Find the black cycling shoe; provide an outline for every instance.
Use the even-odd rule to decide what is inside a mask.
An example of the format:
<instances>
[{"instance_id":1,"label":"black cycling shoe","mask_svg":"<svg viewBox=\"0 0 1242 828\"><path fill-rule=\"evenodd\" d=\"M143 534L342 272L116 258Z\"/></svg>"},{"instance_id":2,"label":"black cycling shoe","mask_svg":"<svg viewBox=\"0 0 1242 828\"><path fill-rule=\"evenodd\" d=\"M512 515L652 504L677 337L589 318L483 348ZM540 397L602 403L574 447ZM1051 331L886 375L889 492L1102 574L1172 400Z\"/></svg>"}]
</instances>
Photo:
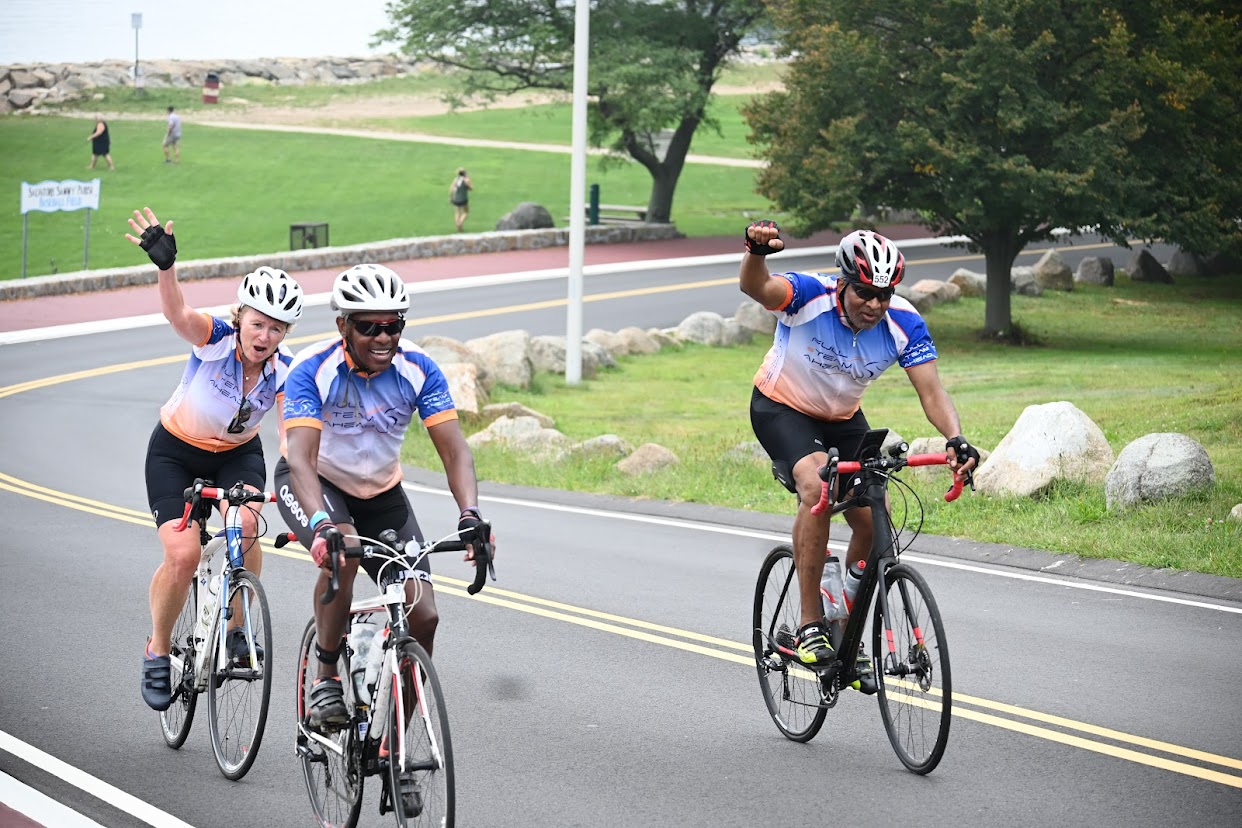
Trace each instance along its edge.
<instances>
[{"instance_id":1,"label":"black cycling shoe","mask_svg":"<svg viewBox=\"0 0 1242 828\"><path fill-rule=\"evenodd\" d=\"M851 676L851 686L867 695L873 695L879 690L870 657L866 654L864 646L860 644L856 658L854 669Z\"/></svg>"},{"instance_id":2,"label":"black cycling shoe","mask_svg":"<svg viewBox=\"0 0 1242 828\"><path fill-rule=\"evenodd\" d=\"M230 662L239 662L245 666L249 666L249 650L243 629L239 627L228 631L226 639L226 651ZM264 650L261 644L256 640L254 644L254 648L257 659L261 664L264 658Z\"/></svg>"},{"instance_id":3,"label":"black cycling shoe","mask_svg":"<svg viewBox=\"0 0 1242 828\"><path fill-rule=\"evenodd\" d=\"M832 663L835 657L835 653L829 639L828 632L823 622L815 621L802 626L798 631L794 651L799 660L808 667L825 667Z\"/></svg>"},{"instance_id":4,"label":"black cycling shoe","mask_svg":"<svg viewBox=\"0 0 1242 828\"><path fill-rule=\"evenodd\" d=\"M318 678L311 688L306 718L306 727L319 732L335 732L349 724L349 714L344 701L343 688L339 677Z\"/></svg>"},{"instance_id":5,"label":"black cycling shoe","mask_svg":"<svg viewBox=\"0 0 1242 828\"><path fill-rule=\"evenodd\" d=\"M168 655L144 657L141 679L141 696L148 706L157 711L165 711L171 706L172 698L171 675L171 661Z\"/></svg>"}]
</instances>

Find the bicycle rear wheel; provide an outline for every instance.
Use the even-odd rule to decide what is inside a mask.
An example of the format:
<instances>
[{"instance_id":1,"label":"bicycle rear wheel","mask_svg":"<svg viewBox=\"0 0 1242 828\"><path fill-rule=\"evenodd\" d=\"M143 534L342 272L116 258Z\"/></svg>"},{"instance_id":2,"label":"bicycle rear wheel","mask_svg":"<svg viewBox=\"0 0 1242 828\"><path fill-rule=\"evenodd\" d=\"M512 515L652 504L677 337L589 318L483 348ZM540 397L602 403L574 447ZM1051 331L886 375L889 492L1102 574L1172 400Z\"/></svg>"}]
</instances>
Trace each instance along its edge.
<instances>
[{"instance_id":1,"label":"bicycle rear wheel","mask_svg":"<svg viewBox=\"0 0 1242 828\"><path fill-rule=\"evenodd\" d=\"M878 696L882 719L891 744L904 766L915 773L927 774L937 766L946 747L951 721L951 678L948 648L938 607L924 578L916 570L899 563L884 572L887 603L877 596L872 631L872 655L878 686ZM890 616L885 618L885 602Z\"/></svg>"},{"instance_id":2,"label":"bicycle rear wheel","mask_svg":"<svg viewBox=\"0 0 1242 828\"><path fill-rule=\"evenodd\" d=\"M401 826L441 826L451 828L455 821L455 785L449 725L442 692L431 658L423 648L413 640L406 640L399 645L396 662L399 681L394 681L389 707L387 742L389 753L388 784L397 824Z\"/></svg>"},{"instance_id":3,"label":"bicycle rear wheel","mask_svg":"<svg viewBox=\"0 0 1242 828\"><path fill-rule=\"evenodd\" d=\"M261 583L255 575L241 568L233 572L226 607L232 607L233 620L239 620L247 654L235 658L227 657L222 663L218 641L219 629L213 631L210 680L208 690L208 708L212 745L218 766L225 777L236 781L246 774L256 759L262 739L270 701L271 675L268 666L273 651L269 609Z\"/></svg>"},{"instance_id":4,"label":"bicycle rear wheel","mask_svg":"<svg viewBox=\"0 0 1242 828\"><path fill-rule=\"evenodd\" d=\"M801 619L799 589L792 549L787 544L772 549L762 565L755 592L752 629L754 654L762 693L769 712L778 729L789 739L799 742L809 741L820 731L828 710L821 705L822 696L819 679L814 673L783 658L769 643L769 638L791 647Z\"/></svg>"},{"instance_id":5,"label":"bicycle rear wheel","mask_svg":"<svg viewBox=\"0 0 1242 828\"><path fill-rule=\"evenodd\" d=\"M304 780L312 809L319 824L325 828L356 828L361 807L363 790L363 771L353 725L328 735L313 734L304 727L311 688L318 671L316 628L313 618L305 629L299 651L297 672L296 751L301 763ZM348 667L348 650L344 647L337 672L343 679L347 707L352 710L354 706Z\"/></svg>"},{"instance_id":6,"label":"bicycle rear wheel","mask_svg":"<svg viewBox=\"0 0 1242 828\"><path fill-rule=\"evenodd\" d=\"M196 652L195 642L193 637L198 611L195 580L191 579L189 593L178 617L174 624L170 640L171 684L173 691L172 703L168 709L160 713L162 734L167 745L174 749L179 749L187 739L193 720L198 696L193 687L193 675Z\"/></svg>"}]
</instances>

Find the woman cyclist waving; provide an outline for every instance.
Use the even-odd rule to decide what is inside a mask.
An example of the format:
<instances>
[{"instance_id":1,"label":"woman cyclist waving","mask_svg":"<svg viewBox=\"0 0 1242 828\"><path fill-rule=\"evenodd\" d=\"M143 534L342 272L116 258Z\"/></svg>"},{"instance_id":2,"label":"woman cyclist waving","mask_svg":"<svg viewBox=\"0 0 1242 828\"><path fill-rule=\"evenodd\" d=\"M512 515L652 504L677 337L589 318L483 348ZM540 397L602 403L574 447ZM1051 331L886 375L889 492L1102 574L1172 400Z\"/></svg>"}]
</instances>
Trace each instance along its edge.
<instances>
[{"instance_id":1,"label":"woman cyclist waving","mask_svg":"<svg viewBox=\"0 0 1242 828\"><path fill-rule=\"evenodd\" d=\"M200 554L199 531L174 531L184 509L183 491L198 477L226 486L242 480L248 487L261 492L266 480L266 466L257 428L263 415L281 403L291 354L281 343L302 312L303 292L297 282L281 270L262 266L242 279L231 319L217 318L187 306L175 272L176 245L171 220L163 227L148 207L128 221L135 234L125 237L144 249L157 267L161 309L175 332L194 347L180 383L163 407L149 443L145 471L149 503L163 548L163 559L153 576L149 589L152 626L143 661L141 687L143 700L155 710L166 710L171 702L169 647L172 627L184 603ZM261 550L256 542L258 503L253 510L243 510L243 531L249 545L244 565L258 576L261 570ZM246 643L230 632L229 649Z\"/></svg>"}]
</instances>

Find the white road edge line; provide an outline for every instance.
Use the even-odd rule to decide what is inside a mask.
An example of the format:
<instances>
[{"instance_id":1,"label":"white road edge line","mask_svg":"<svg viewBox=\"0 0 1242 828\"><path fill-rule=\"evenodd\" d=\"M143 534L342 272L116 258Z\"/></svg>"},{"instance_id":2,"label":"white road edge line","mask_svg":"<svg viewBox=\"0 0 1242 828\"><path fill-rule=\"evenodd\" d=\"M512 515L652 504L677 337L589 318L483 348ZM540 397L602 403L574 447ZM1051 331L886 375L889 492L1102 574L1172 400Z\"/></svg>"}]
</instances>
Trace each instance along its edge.
<instances>
[{"instance_id":1,"label":"white road edge line","mask_svg":"<svg viewBox=\"0 0 1242 828\"><path fill-rule=\"evenodd\" d=\"M194 828L190 824L168 814L120 789L70 765L55 757L0 730L0 749L55 776L115 808L157 828ZM68 823L57 821L53 825L68 825ZM86 821L86 825L95 825Z\"/></svg>"},{"instance_id":2,"label":"white road edge line","mask_svg":"<svg viewBox=\"0 0 1242 828\"><path fill-rule=\"evenodd\" d=\"M59 828L103 828L105 827L3 772L0 772L0 803L41 825Z\"/></svg>"},{"instance_id":3,"label":"white road edge line","mask_svg":"<svg viewBox=\"0 0 1242 828\"><path fill-rule=\"evenodd\" d=\"M168 324L163 315L157 313L117 319L68 324L0 333L0 346L119 331ZM568 267L407 283L409 293L420 294L568 278ZM584 276L608 275L623 272L659 270L671 267L690 267L728 264L737 265L740 254L718 254L703 256L594 265L583 267ZM902 249L932 246L963 241L963 236L902 241ZM835 256L836 246L826 246L792 251L798 256ZM330 292L304 296L304 306L311 307L329 304ZM208 314L227 316L232 304L200 309Z\"/></svg>"},{"instance_id":4,"label":"white road edge line","mask_svg":"<svg viewBox=\"0 0 1242 828\"><path fill-rule=\"evenodd\" d=\"M1089 591L1100 592L1242 615L1242 608L1091 583L1077 579L1061 578L928 557L914 553L905 553L902 558L918 563L988 575ZM780 542L790 542L787 536L777 533L679 519L556 504L522 499L481 495L479 500L490 502L622 520ZM407 482L402 484L407 490L450 497L450 492ZM834 542L829 544L832 549L842 551L846 548L844 544Z\"/></svg>"}]
</instances>

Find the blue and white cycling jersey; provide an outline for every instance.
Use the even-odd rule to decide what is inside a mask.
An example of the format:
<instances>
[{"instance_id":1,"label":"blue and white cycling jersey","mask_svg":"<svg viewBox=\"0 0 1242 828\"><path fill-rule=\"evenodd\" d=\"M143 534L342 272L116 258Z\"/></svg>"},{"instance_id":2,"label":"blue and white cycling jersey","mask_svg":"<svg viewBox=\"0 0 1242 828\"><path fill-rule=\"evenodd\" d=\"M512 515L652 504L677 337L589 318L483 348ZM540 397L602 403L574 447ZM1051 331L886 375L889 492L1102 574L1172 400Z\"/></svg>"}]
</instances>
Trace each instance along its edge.
<instances>
[{"instance_id":1,"label":"blue and white cycling jersey","mask_svg":"<svg viewBox=\"0 0 1242 828\"><path fill-rule=\"evenodd\" d=\"M415 411L427 427L458 417L444 374L430 357L410 341L400 340L391 367L376 375L359 374L340 336L308 346L296 356L287 379L281 426L281 453L287 457L287 428L310 427L321 430L317 473L344 492L367 500L390 489L402 480L400 457L402 442Z\"/></svg>"},{"instance_id":2,"label":"blue and white cycling jersey","mask_svg":"<svg viewBox=\"0 0 1242 828\"><path fill-rule=\"evenodd\" d=\"M293 355L283 344L263 367L263 377L247 396L253 411L240 434L229 434L227 429L242 405L243 367L238 352L238 333L226 320L204 314L211 322L210 334L203 343L193 348L179 385L161 409L160 418L165 429L182 441L206 451L217 452L232 449L251 440L257 434L263 414L279 404Z\"/></svg>"},{"instance_id":3,"label":"blue and white cycling jersey","mask_svg":"<svg viewBox=\"0 0 1242 828\"><path fill-rule=\"evenodd\" d=\"M784 303L771 310L779 319L773 343L754 379L755 386L767 397L815 418L830 421L847 420L857 412L868 384L895 363L907 369L937 358L936 348L920 315L908 301L895 295L884 318L875 327L855 334L846 321L839 304L836 275L795 273L776 274L790 285Z\"/></svg>"}]
</instances>

